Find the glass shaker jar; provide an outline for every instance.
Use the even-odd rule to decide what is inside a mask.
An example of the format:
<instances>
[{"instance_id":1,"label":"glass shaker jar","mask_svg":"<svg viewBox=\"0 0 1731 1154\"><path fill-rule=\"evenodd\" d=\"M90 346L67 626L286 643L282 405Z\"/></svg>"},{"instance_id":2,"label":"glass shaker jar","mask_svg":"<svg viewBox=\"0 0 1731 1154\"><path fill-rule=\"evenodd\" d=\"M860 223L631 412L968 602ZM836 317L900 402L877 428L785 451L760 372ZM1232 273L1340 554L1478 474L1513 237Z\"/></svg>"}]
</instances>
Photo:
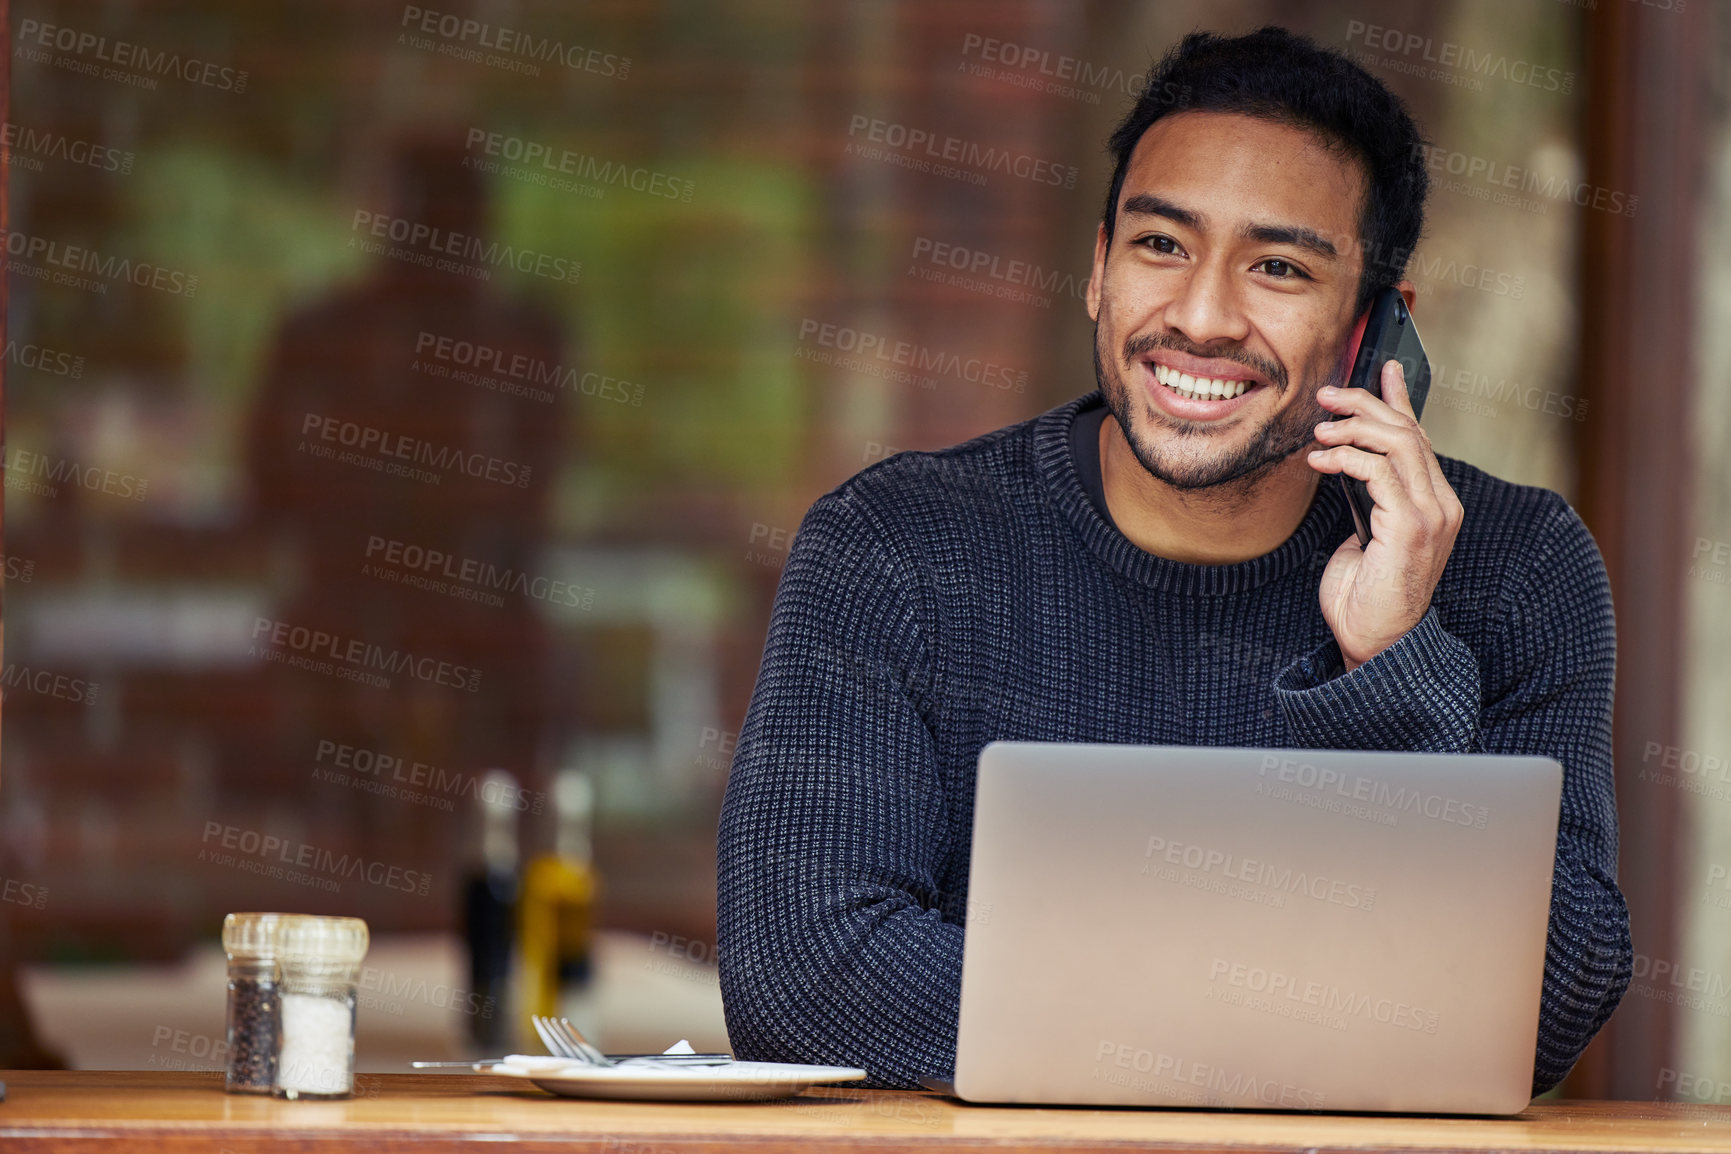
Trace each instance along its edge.
<instances>
[{"instance_id":1,"label":"glass shaker jar","mask_svg":"<svg viewBox=\"0 0 1731 1154\"><path fill-rule=\"evenodd\" d=\"M270 1094L273 1086L279 1029L278 974L275 953L275 929L281 915L270 913L230 913L223 919L222 942L228 960L225 1091L232 1093Z\"/></svg>"},{"instance_id":2,"label":"glass shaker jar","mask_svg":"<svg viewBox=\"0 0 1731 1154\"><path fill-rule=\"evenodd\" d=\"M278 925L276 937L280 973L280 1025L273 1093L278 1098L339 1098L351 1095L353 1087L356 988L361 964L370 942L366 922L358 918L285 915Z\"/></svg>"}]
</instances>

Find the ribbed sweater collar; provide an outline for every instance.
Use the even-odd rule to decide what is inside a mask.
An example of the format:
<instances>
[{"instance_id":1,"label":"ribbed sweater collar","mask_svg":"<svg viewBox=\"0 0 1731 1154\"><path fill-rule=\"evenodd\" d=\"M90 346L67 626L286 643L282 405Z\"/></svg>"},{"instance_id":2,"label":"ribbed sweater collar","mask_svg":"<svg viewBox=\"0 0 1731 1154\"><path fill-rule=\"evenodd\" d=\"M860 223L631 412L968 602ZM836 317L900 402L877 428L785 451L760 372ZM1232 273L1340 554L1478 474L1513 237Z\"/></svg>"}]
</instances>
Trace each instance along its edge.
<instances>
[{"instance_id":1,"label":"ribbed sweater collar","mask_svg":"<svg viewBox=\"0 0 1731 1154\"><path fill-rule=\"evenodd\" d=\"M1273 551L1250 560L1226 565L1203 565L1176 561L1143 551L1102 518L1088 499L1069 449L1069 427L1079 411L1101 399L1097 389L1036 417L1032 434L1036 465L1054 503L1089 549L1115 571L1132 581L1163 592L1208 596L1229 595L1255 589L1301 567L1311 566L1319 580L1322 564L1353 529L1337 480L1324 478L1304 518L1291 536Z\"/></svg>"}]
</instances>

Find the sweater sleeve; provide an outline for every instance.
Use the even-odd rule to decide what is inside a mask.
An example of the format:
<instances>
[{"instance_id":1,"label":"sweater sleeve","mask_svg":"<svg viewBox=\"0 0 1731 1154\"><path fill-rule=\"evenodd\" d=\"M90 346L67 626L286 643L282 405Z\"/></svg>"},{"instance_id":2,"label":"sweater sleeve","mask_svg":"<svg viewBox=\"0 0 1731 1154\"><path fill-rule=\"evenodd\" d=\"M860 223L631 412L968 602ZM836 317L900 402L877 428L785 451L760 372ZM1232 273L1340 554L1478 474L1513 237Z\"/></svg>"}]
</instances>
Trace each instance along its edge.
<instances>
[{"instance_id":1,"label":"sweater sleeve","mask_svg":"<svg viewBox=\"0 0 1731 1154\"><path fill-rule=\"evenodd\" d=\"M728 779L718 835L718 955L721 990L730 1040L741 1058L856 1066L867 1070L869 1086L914 1087L919 1076L953 1070L964 928L941 912L955 907L935 882L948 845L946 802L938 777L933 736L921 707L932 691L929 601L919 584L920 567L901 561L867 509L845 488L814 503L796 534L776 594L763 657Z\"/></svg>"},{"instance_id":2,"label":"sweater sleeve","mask_svg":"<svg viewBox=\"0 0 1731 1154\"><path fill-rule=\"evenodd\" d=\"M1617 837L1611 732L1615 661L1615 627L1609 584L1602 558L1586 526L1561 497L1551 493L1535 528L1539 542L1529 562L1513 571L1499 601L1498 618L1483 666L1486 676L1481 697L1480 664L1468 647L1442 627L1434 605L1408 635L1349 673L1333 640L1281 672L1273 688L1297 747L1545 755L1561 762L1564 772L1533 1085L1535 1095L1558 1085L1617 1006L1630 982L1633 957L1628 910L1616 883Z\"/></svg>"}]
</instances>

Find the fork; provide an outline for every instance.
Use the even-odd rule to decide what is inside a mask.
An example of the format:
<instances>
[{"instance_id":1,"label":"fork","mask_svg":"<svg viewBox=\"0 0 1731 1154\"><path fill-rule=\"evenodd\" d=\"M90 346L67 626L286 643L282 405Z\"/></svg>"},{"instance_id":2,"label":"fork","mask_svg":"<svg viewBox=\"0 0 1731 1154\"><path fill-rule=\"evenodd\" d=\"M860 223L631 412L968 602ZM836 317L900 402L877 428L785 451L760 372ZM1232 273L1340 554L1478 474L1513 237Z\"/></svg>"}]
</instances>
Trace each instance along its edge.
<instances>
[{"instance_id":1,"label":"fork","mask_svg":"<svg viewBox=\"0 0 1731 1154\"><path fill-rule=\"evenodd\" d=\"M616 1066L625 1062L659 1062L678 1065L728 1065L733 1059L727 1054L667 1054L635 1055L619 1058L609 1057L592 1045L568 1019L554 1019L550 1017L535 1015L530 1018L537 1033L550 1052L556 1056L598 1067Z\"/></svg>"},{"instance_id":2,"label":"fork","mask_svg":"<svg viewBox=\"0 0 1731 1154\"><path fill-rule=\"evenodd\" d=\"M597 1066L605 1066L617 1064L589 1042L565 1020L557 1020L547 1016L533 1015L530 1019L535 1030L550 1052L556 1056Z\"/></svg>"}]
</instances>

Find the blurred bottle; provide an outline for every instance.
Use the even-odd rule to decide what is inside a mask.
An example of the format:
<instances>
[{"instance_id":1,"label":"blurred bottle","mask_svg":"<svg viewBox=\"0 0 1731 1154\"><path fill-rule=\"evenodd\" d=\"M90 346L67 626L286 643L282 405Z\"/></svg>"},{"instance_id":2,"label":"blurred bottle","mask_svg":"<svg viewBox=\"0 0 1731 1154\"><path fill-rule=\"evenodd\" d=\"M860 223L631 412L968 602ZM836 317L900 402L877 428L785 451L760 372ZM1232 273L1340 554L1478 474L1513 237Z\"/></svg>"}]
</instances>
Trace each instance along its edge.
<instances>
[{"instance_id":1,"label":"blurred bottle","mask_svg":"<svg viewBox=\"0 0 1731 1154\"><path fill-rule=\"evenodd\" d=\"M595 1030L591 993L593 914L599 881L592 864L593 789L589 776L579 769L565 769L556 774L554 786L555 850L530 862L524 873L519 928L523 979L523 1019L535 1014L571 1018L585 1034Z\"/></svg>"},{"instance_id":2,"label":"blurred bottle","mask_svg":"<svg viewBox=\"0 0 1731 1154\"><path fill-rule=\"evenodd\" d=\"M511 975L515 918L519 889L518 805L523 795L513 775L497 768L486 773L477 797L482 813L481 860L465 880L463 921L469 954L471 993L476 997L476 1011L469 1019L470 1036L481 1047L495 1049L507 1043L510 1021L508 989Z\"/></svg>"}]
</instances>

